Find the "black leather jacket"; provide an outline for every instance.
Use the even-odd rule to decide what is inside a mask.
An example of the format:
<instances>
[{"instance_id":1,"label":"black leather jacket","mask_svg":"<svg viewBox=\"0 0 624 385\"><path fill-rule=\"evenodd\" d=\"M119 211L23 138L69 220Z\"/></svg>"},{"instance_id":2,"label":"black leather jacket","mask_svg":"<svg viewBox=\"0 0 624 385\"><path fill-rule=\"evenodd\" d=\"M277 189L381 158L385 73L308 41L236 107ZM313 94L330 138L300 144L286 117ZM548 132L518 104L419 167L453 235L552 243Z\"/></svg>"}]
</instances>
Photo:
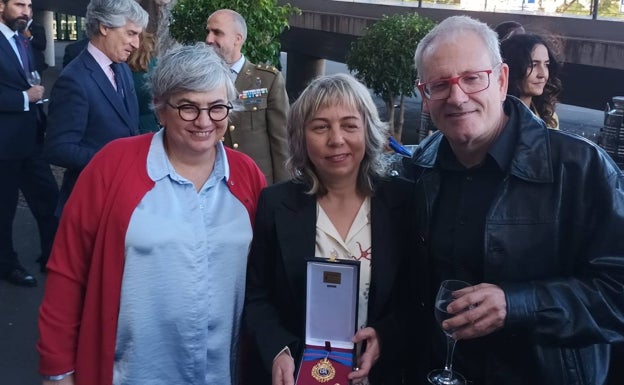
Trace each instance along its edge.
<instances>
[{"instance_id":1,"label":"black leather jacket","mask_svg":"<svg viewBox=\"0 0 624 385\"><path fill-rule=\"evenodd\" d=\"M624 174L603 150L580 137L548 129L514 98L508 98L505 107L512 114L519 114L519 134L509 170L494 199L487 215L484 239L484 282L497 284L505 291L507 305L507 315L504 331L512 336L517 333L531 340L536 367L525 369L533 371L544 385L601 385L606 383L610 357L610 343L624 341ZM436 158L442 134L437 132L420 145L406 169L417 182L418 206L416 211L420 214L419 234L427 241L432 209L440 184ZM424 303L435 293L420 294Z\"/></svg>"}]
</instances>

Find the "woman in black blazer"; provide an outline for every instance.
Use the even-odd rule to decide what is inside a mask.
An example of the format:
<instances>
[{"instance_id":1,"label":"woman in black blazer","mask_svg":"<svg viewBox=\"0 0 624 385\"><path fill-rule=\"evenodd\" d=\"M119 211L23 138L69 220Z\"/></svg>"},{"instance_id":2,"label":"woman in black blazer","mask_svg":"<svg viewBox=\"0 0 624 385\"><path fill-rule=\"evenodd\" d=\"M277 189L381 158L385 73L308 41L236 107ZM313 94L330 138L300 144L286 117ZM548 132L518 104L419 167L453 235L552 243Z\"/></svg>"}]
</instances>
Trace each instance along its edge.
<instances>
[{"instance_id":1,"label":"woman in black blazer","mask_svg":"<svg viewBox=\"0 0 624 385\"><path fill-rule=\"evenodd\" d=\"M358 330L352 341L365 346L355 359L358 369L348 374L353 383L401 384L404 368L401 352L406 335L405 316L402 312L408 279L406 275L408 258L419 258L419 245L412 239L413 197L412 182L396 177L389 177L383 155L387 134L387 125L381 122L368 90L351 75L337 74L316 79L306 88L290 110L288 133L290 156L286 165L294 176L292 180L266 188L260 196L248 266L245 312L245 321L264 368L271 374L273 385L292 384L300 361L305 342L306 260L311 257L360 260L360 276ZM259 373L255 372L253 383L258 383Z\"/></svg>"}]
</instances>

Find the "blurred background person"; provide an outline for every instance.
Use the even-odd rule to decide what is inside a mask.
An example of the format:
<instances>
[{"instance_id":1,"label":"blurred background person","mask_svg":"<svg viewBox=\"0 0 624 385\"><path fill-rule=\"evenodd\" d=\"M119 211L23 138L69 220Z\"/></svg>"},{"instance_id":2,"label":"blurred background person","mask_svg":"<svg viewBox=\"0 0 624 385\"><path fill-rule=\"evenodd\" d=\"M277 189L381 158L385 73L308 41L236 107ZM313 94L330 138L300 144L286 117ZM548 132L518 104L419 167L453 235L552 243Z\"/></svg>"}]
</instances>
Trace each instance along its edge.
<instances>
[{"instance_id":1,"label":"blurred background person","mask_svg":"<svg viewBox=\"0 0 624 385\"><path fill-rule=\"evenodd\" d=\"M31 11L31 18L23 32L24 36L29 39L29 44L32 49L32 53L34 61L34 70L38 71L40 74L49 67L47 63L46 64L44 53L47 43L45 28L40 24L33 21Z\"/></svg>"},{"instance_id":2,"label":"blurred background person","mask_svg":"<svg viewBox=\"0 0 624 385\"><path fill-rule=\"evenodd\" d=\"M89 37L84 37L65 46L62 67L64 68L75 58L86 48L89 42Z\"/></svg>"},{"instance_id":3,"label":"blurred background person","mask_svg":"<svg viewBox=\"0 0 624 385\"><path fill-rule=\"evenodd\" d=\"M315 79L301 94L290 110L287 133L290 152L287 167L294 177L289 181L271 186L262 192L259 202L247 280L245 313L247 326L258 350L266 373L272 373L273 385L292 384L305 346L306 259L312 257L360 260L360 282L357 324L359 329L352 341L359 343L365 341L366 349L357 361L360 370L349 374L354 383L361 383L370 374L371 383L400 383L402 372L402 359L396 354L403 339L398 314L402 291L396 286L403 281L405 258L417 258L418 253L406 245L411 236L413 184L403 179L386 177L387 166L381 158L388 136L387 125L381 122L368 90L351 75L337 74Z\"/></svg>"},{"instance_id":4,"label":"blurred background person","mask_svg":"<svg viewBox=\"0 0 624 385\"><path fill-rule=\"evenodd\" d=\"M148 23L148 13L134 0L93 0L87 5L86 16L86 32L90 40L86 48L64 68L51 91L47 134L43 153L52 164L66 168L61 188L59 201L56 212L59 217L66 202L80 173L97 151L114 139L139 134L139 114L137 98L130 70L125 62L130 54L139 47L139 35Z\"/></svg>"},{"instance_id":5,"label":"blurred background person","mask_svg":"<svg viewBox=\"0 0 624 385\"><path fill-rule=\"evenodd\" d=\"M247 257L252 237L252 221L260 191L265 185L264 175L248 156L224 147L220 139L227 128L227 118L237 94L229 77L229 70L212 48L201 43L194 46L180 46L164 53L149 80L156 110L163 128L158 132L114 141L97 154L82 173L64 211L49 265L49 273L39 318L40 338L37 346L40 354L40 372L50 381L61 378L68 383L102 385L205 384L237 384L239 333L243 307Z\"/></svg>"},{"instance_id":6,"label":"blurred background person","mask_svg":"<svg viewBox=\"0 0 624 385\"><path fill-rule=\"evenodd\" d=\"M284 166L287 157L286 122L289 106L284 77L274 66L251 63L242 53L241 49L247 37L247 28L245 20L239 13L229 9L222 9L216 11L208 17L206 43L213 46L215 50L231 67L231 75L235 82L243 109L233 113L228 129L224 136L224 143L228 146L250 155L263 171L269 184L288 179L288 173Z\"/></svg>"},{"instance_id":7,"label":"blurred background person","mask_svg":"<svg viewBox=\"0 0 624 385\"><path fill-rule=\"evenodd\" d=\"M146 75L154 66L156 62L155 39L154 34L144 31L140 35L140 39L139 48L130 55L127 62L132 72L132 76L137 96L139 111L139 129L140 133L155 132L160 128L155 114L151 106L152 100L151 95L146 86L147 77Z\"/></svg>"},{"instance_id":8,"label":"blurred background person","mask_svg":"<svg viewBox=\"0 0 624 385\"><path fill-rule=\"evenodd\" d=\"M502 22L495 26L494 30L497 34L499 41L502 41L512 36L519 34L523 34L526 32L524 26L520 23L515 21L509 20L511 21L506 21Z\"/></svg>"},{"instance_id":9,"label":"blurred background person","mask_svg":"<svg viewBox=\"0 0 624 385\"><path fill-rule=\"evenodd\" d=\"M512 36L501 42L501 53L503 60L509 67L509 81L508 94L519 98L534 114L542 119L549 128L558 129L559 121L556 111L556 103L561 92L562 84L558 76L561 65L549 43L542 37L536 34L529 34L525 33Z\"/></svg>"}]
</instances>

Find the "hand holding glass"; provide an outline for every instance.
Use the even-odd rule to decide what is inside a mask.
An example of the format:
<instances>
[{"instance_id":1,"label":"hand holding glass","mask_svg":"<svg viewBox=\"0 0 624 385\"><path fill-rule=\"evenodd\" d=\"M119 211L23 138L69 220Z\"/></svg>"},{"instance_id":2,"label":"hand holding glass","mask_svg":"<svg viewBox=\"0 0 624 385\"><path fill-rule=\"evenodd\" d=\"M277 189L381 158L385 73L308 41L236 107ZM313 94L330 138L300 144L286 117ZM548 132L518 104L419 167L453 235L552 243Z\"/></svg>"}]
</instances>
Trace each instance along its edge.
<instances>
[{"instance_id":1,"label":"hand holding glass","mask_svg":"<svg viewBox=\"0 0 624 385\"><path fill-rule=\"evenodd\" d=\"M41 85L41 77L38 71L33 71L27 74L28 81L31 86L34 86ZM47 99L42 99L40 100L35 103L40 104L48 101L47 100Z\"/></svg>"},{"instance_id":2,"label":"hand holding glass","mask_svg":"<svg viewBox=\"0 0 624 385\"><path fill-rule=\"evenodd\" d=\"M447 347L446 360L444 369L437 369L430 372L427 377L430 383L436 385L465 385L467 380L459 373L452 370L453 355L456 341L452 336L453 330L443 330L447 340ZM451 318L458 314L452 314L447 312L447 306L457 298L453 293L464 288L473 286L467 282L456 280L446 280L441 283L435 301L435 317L440 326L444 320Z\"/></svg>"}]
</instances>

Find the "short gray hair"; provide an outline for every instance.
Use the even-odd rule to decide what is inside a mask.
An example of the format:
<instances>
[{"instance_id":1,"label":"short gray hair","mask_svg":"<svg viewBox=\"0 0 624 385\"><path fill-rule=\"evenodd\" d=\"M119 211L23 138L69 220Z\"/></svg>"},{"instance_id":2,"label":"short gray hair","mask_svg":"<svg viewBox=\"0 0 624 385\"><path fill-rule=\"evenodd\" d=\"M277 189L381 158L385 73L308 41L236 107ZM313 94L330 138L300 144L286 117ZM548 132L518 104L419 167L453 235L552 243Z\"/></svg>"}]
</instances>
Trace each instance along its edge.
<instances>
[{"instance_id":1,"label":"short gray hair","mask_svg":"<svg viewBox=\"0 0 624 385\"><path fill-rule=\"evenodd\" d=\"M237 97L237 92L230 77L230 69L213 48L202 42L194 45L176 45L158 57L158 61L155 67L148 76L148 86L151 90L154 101L154 107L156 111L163 109L170 98L175 95L187 92L208 92L222 87L226 88L228 101L234 102Z\"/></svg>"},{"instance_id":2,"label":"short gray hair","mask_svg":"<svg viewBox=\"0 0 624 385\"><path fill-rule=\"evenodd\" d=\"M219 9L211 14L208 18L209 19L214 15L218 13L224 13L229 14L232 18L237 31L241 34L243 39L243 44L247 38L247 27L246 22L243 16L237 12L233 10L229 9Z\"/></svg>"},{"instance_id":3,"label":"short gray hair","mask_svg":"<svg viewBox=\"0 0 624 385\"><path fill-rule=\"evenodd\" d=\"M87 6L86 15L86 35L90 38L99 34L99 26L102 25L112 28L117 28L125 26L128 22L132 22L143 29L145 29L148 23L149 17L148 13L142 8L136 0L91 0Z\"/></svg>"},{"instance_id":4,"label":"short gray hair","mask_svg":"<svg viewBox=\"0 0 624 385\"><path fill-rule=\"evenodd\" d=\"M387 176L388 162L383 156L384 147L388 137L388 125L380 120L377 109L367 88L351 75L347 74L336 74L319 77L312 81L301 94L291 107L288 120L287 133L290 153L286 165L292 175L297 179L305 183L309 188L307 192L311 194L323 195L327 193L327 188L317 174L307 154L305 134L306 126L317 111L323 108L336 105L353 107L362 115L365 127L365 154L360 166L357 181L358 192L371 196L374 191L374 179Z\"/></svg>"},{"instance_id":5,"label":"short gray hair","mask_svg":"<svg viewBox=\"0 0 624 385\"><path fill-rule=\"evenodd\" d=\"M482 39L487 48L487 52L489 55L493 66L502 62L499 46L498 34L486 24L480 21L470 17L461 15L463 16L453 16L444 20L434 27L419 43L416 50L414 58L415 65L419 73L419 76L422 80L426 75L422 73L423 59L426 50L437 41L450 41L455 40L460 41L464 37L466 33L473 33Z\"/></svg>"}]
</instances>

